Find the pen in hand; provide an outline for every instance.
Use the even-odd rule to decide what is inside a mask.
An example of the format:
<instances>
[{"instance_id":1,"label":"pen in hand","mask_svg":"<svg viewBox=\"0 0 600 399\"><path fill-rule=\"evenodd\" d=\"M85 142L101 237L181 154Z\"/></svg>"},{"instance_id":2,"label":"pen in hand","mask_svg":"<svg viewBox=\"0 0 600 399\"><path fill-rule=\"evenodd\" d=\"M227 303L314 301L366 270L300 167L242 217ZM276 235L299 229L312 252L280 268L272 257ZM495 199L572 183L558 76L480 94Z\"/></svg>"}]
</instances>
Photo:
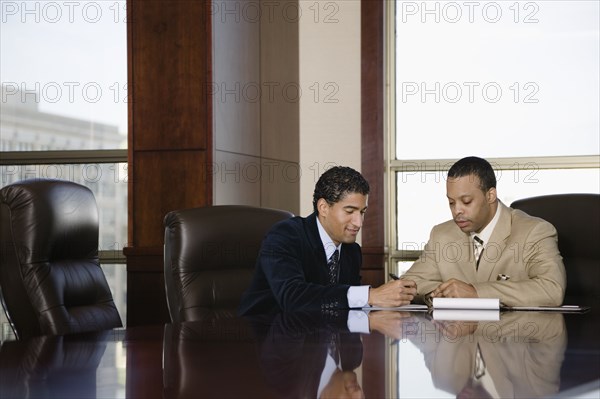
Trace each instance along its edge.
<instances>
[{"instance_id":1,"label":"pen in hand","mask_svg":"<svg viewBox=\"0 0 600 399\"><path fill-rule=\"evenodd\" d=\"M405 280L393 273L388 273L389 277L394 280L402 280L403 282L403 286L407 288L414 287L416 290L416 284L411 280Z\"/></svg>"}]
</instances>

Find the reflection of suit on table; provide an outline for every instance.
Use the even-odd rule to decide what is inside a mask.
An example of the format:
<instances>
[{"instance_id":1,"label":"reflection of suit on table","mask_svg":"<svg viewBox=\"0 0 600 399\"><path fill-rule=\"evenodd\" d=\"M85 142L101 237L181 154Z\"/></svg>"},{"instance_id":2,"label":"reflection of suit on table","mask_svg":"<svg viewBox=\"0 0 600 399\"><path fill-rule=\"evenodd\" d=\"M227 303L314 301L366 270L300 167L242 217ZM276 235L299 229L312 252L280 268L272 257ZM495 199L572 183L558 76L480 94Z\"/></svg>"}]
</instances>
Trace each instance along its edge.
<instances>
[{"instance_id":1,"label":"reflection of suit on table","mask_svg":"<svg viewBox=\"0 0 600 399\"><path fill-rule=\"evenodd\" d=\"M352 371L361 365L363 345L359 333L350 333L347 329L347 311L340 311L340 317L335 319L302 313L286 314L279 314L269 323L254 323L258 337L261 367L268 384L282 397L291 398L313 398L317 397L318 388L331 344L334 339L339 353L339 368L343 371Z\"/></svg>"},{"instance_id":2,"label":"reflection of suit on table","mask_svg":"<svg viewBox=\"0 0 600 399\"><path fill-rule=\"evenodd\" d=\"M432 375L434 386L457 395L462 398L476 392L477 397L485 397L485 392L491 397L531 398L544 397L559 392L560 372L567 340L563 314L529 312L525 313L511 312L502 315L501 320L497 322L480 322L473 334L460 337L451 337L440 334L435 337L430 336L434 328L427 322L421 326L421 332L410 339L423 351L426 364ZM447 322L458 324L462 322Z\"/></svg>"}]
</instances>

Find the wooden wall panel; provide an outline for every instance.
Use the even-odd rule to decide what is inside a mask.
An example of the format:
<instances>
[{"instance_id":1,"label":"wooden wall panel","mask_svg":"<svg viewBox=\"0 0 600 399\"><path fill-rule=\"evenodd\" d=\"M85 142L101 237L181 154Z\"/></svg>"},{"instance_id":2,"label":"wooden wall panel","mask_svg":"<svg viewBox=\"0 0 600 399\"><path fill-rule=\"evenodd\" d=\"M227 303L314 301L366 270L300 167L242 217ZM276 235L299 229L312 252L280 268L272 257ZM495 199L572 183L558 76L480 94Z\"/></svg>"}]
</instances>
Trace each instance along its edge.
<instances>
[{"instance_id":1,"label":"wooden wall panel","mask_svg":"<svg viewBox=\"0 0 600 399\"><path fill-rule=\"evenodd\" d=\"M210 91L212 79L212 31L210 2L187 0L128 0L128 81L130 93L128 154L129 180L128 192L129 209L128 246L123 250L127 258L128 312L127 325L161 324L169 321L164 288L163 267L164 215L171 210L212 205L212 97Z\"/></svg>"},{"instance_id":2,"label":"wooden wall panel","mask_svg":"<svg viewBox=\"0 0 600 399\"><path fill-rule=\"evenodd\" d=\"M206 171L206 151L154 151L152 152L138 152L135 156L136 167L134 171L134 182L137 191L144 194L135 196L133 204L133 229L134 233L132 242L134 247L162 247L164 240L163 218L170 211L184 208L199 207L209 205L205 193L208 175Z\"/></svg>"},{"instance_id":3,"label":"wooden wall panel","mask_svg":"<svg viewBox=\"0 0 600 399\"><path fill-rule=\"evenodd\" d=\"M212 90L209 77L210 64L206 62L211 53L211 43L205 38L210 37L209 13L204 1L130 1L134 5L133 14L131 51L133 55L132 64L134 80L130 88L134 93L133 112L135 127L133 142L134 150L206 149L212 126L206 123L210 120L206 104L210 89Z\"/></svg>"},{"instance_id":4,"label":"wooden wall panel","mask_svg":"<svg viewBox=\"0 0 600 399\"><path fill-rule=\"evenodd\" d=\"M362 230L363 263L362 278L363 283L379 286L385 282L386 243L385 238L385 198L384 129L384 31L384 9L385 5L383 0L363 1L361 5L361 111L362 161L361 170L370 185L369 207ZM386 396L386 365L381 362L386 350L384 337L378 334L367 335L364 341L364 350L363 367L365 384L363 386L365 397L381 398Z\"/></svg>"},{"instance_id":5,"label":"wooden wall panel","mask_svg":"<svg viewBox=\"0 0 600 399\"><path fill-rule=\"evenodd\" d=\"M362 161L361 172L370 183L369 207L362 230L363 266L364 271L363 276L372 280L363 279L370 284L380 284L384 279L384 266L386 259L385 224L385 192L384 133L384 50L383 42L384 10L384 0L363 1L361 7L361 74L362 106L361 111Z\"/></svg>"}]
</instances>

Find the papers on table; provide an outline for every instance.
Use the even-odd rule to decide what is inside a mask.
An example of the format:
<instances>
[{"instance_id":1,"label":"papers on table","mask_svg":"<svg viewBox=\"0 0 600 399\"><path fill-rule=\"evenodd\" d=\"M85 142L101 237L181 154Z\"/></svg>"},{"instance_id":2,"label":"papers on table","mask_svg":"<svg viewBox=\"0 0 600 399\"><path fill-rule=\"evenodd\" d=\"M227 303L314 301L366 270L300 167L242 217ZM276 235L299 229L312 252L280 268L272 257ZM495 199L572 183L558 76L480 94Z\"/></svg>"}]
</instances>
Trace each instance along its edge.
<instances>
[{"instance_id":1,"label":"papers on table","mask_svg":"<svg viewBox=\"0 0 600 399\"><path fill-rule=\"evenodd\" d=\"M362 308L365 310L380 310L403 311L428 311L429 309L427 305L421 304L410 304L406 305L397 307L368 307Z\"/></svg>"},{"instance_id":2,"label":"papers on table","mask_svg":"<svg viewBox=\"0 0 600 399\"><path fill-rule=\"evenodd\" d=\"M433 310L432 316L434 320L478 321L479 320L500 320L500 300L497 298L433 298L432 302Z\"/></svg>"},{"instance_id":3,"label":"papers on table","mask_svg":"<svg viewBox=\"0 0 600 399\"><path fill-rule=\"evenodd\" d=\"M566 305L560 306L523 306L511 307L501 306L499 298L433 298L431 309L427 305L413 304L397 307L365 307L364 310L383 310L416 312L423 311L431 311L434 320L451 320L464 321L487 320L500 320L500 311L550 311L561 312L582 313L591 309L587 306Z\"/></svg>"},{"instance_id":4,"label":"papers on table","mask_svg":"<svg viewBox=\"0 0 600 399\"><path fill-rule=\"evenodd\" d=\"M563 305L561 306L523 306L503 307L500 309L511 311L547 311L565 313L582 313L590 310L590 306L568 305Z\"/></svg>"}]
</instances>

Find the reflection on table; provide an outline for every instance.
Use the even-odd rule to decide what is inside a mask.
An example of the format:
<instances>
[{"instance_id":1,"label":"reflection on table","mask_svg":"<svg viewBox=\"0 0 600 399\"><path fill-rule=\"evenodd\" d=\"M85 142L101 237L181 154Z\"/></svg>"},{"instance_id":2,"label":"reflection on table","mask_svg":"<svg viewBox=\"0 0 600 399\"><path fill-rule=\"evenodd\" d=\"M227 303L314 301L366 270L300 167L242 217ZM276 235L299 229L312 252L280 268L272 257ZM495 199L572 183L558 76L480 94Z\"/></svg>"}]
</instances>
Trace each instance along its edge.
<instances>
[{"instance_id":1,"label":"reflection on table","mask_svg":"<svg viewBox=\"0 0 600 399\"><path fill-rule=\"evenodd\" d=\"M556 394L560 387L560 371L566 347L567 337L563 314L530 312L520 313L504 313L499 321L440 321L423 319L409 337L411 343L420 349L435 388L459 398L541 398ZM414 380L414 376L400 374L401 384ZM400 349L399 362L402 363L402 349Z\"/></svg>"},{"instance_id":2,"label":"reflection on table","mask_svg":"<svg viewBox=\"0 0 600 399\"><path fill-rule=\"evenodd\" d=\"M428 397L524 397L531 398L567 395L587 383L586 389L598 389L600 366L599 322L596 313L562 315L557 313L509 312L492 321L440 321L423 312L400 313L382 311L369 314L374 330L369 334L352 333L347 324L348 312L320 314L281 314L271 317L238 319L206 316L203 320L172 325L139 327L91 334L56 337L40 337L25 341L3 342L0 351L0 398L43 397L49 398L78 397L183 398L222 397L258 397L262 398L329 397L342 393L347 397Z\"/></svg>"}]
</instances>

